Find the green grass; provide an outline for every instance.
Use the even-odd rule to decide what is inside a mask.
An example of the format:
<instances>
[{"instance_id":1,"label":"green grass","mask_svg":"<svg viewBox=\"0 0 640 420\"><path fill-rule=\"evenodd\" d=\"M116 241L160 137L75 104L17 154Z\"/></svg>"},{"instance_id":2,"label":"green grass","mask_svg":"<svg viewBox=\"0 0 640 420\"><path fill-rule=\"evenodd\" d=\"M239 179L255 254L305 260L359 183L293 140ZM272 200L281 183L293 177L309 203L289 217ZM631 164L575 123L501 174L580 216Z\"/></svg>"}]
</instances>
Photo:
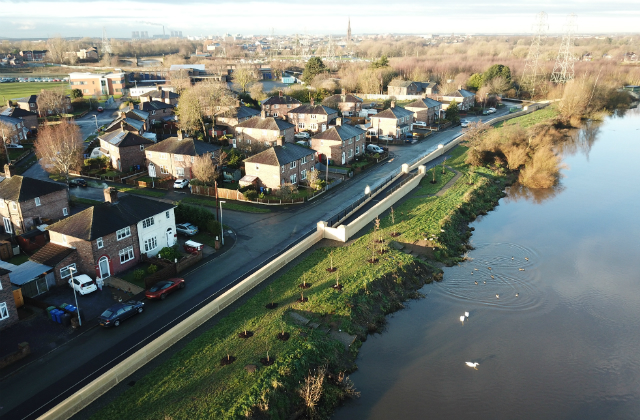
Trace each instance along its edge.
<instances>
[{"instance_id":1,"label":"green grass","mask_svg":"<svg viewBox=\"0 0 640 420\"><path fill-rule=\"evenodd\" d=\"M215 248L215 236L213 236L207 232L206 232L202 230L192 237L191 238L193 241L211 246L213 248ZM220 233L218 233L218 236L220 236Z\"/></svg>"},{"instance_id":2,"label":"green grass","mask_svg":"<svg viewBox=\"0 0 640 420\"><path fill-rule=\"evenodd\" d=\"M94 140L97 136L96 134L93 134L89 136L84 140L86 143L89 143Z\"/></svg>"},{"instance_id":3,"label":"green grass","mask_svg":"<svg viewBox=\"0 0 640 420\"><path fill-rule=\"evenodd\" d=\"M9 263L16 265L20 265L28 261L30 257L23 253L21 254L16 255L7 261Z\"/></svg>"},{"instance_id":4,"label":"green grass","mask_svg":"<svg viewBox=\"0 0 640 420\"><path fill-rule=\"evenodd\" d=\"M500 127L510 125L514 125L518 124L524 128L527 128L537 124L543 122L556 118L559 114L557 107L553 105L550 105L543 109L538 110L529 114L518 117L501 122L495 125L495 127Z\"/></svg>"},{"instance_id":5,"label":"green grass","mask_svg":"<svg viewBox=\"0 0 640 420\"><path fill-rule=\"evenodd\" d=\"M122 192L152 197L164 197L166 193L164 192L150 190L132 187L128 187L118 186L117 189Z\"/></svg>"},{"instance_id":6,"label":"green grass","mask_svg":"<svg viewBox=\"0 0 640 420\"><path fill-rule=\"evenodd\" d=\"M4 96L8 99L12 99L24 97L32 95L36 95L40 93L42 89L52 89L64 87L66 93L70 93L69 84L64 82L35 82L17 83L4 83L0 84L0 96ZM35 77L26 75L20 77Z\"/></svg>"},{"instance_id":7,"label":"green grass","mask_svg":"<svg viewBox=\"0 0 640 420\"><path fill-rule=\"evenodd\" d=\"M18 149L7 149L8 151L8 155L10 160L12 160L16 159L23 154L28 151L29 151L30 148L28 147L24 147L26 148Z\"/></svg>"},{"instance_id":8,"label":"green grass","mask_svg":"<svg viewBox=\"0 0 640 420\"><path fill-rule=\"evenodd\" d=\"M261 206L256 205L246 204L239 202L228 200L224 200L227 202L222 205L223 209L247 212L252 213L268 213L272 210ZM181 201L187 204L193 204L214 207L217 205L214 199L199 198L187 197Z\"/></svg>"},{"instance_id":9,"label":"green grass","mask_svg":"<svg viewBox=\"0 0 640 420\"><path fill-rule=\"evenodd\" d=\"M438 165L435 172L436 183L432 185L431 181L433 180L433 169L429 170L424 178L420 181L419 188L414 191L413 195L420 196L431 195L435 194L450 180L455 176L455 173L449 170L445 170L445 174L442 174L442 168Z\"/></svg>"},{"instance_id":10,"label":"green grass","mask_svg":"<svg viewBox=\"0 0 640 420\"><path fill-rule=\"evenodd\" d=\"M87 204L85 205L93 206L103 204L103 202L96 200L71 196L70 198L72 203Z\"/></svg>"}]
</instances>

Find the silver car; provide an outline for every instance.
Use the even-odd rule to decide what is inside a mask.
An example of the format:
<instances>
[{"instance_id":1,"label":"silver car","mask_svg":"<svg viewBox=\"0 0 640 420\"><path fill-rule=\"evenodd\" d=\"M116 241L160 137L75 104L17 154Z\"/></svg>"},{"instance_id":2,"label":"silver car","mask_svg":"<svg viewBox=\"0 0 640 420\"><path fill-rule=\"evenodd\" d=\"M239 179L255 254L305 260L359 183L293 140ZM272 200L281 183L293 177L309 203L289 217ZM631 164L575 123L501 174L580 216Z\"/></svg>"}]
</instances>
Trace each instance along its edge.
<instances>
[{"instance_id":1,"label":"silver car","mask_svg":"<svg viewBox=\"0 0 640 420\"><path fill-rule=\"evenodd\" d=\"M176 224L176 230L177 232L188 236L192 236L198 233L198 227L190 223L184 223L180 224Z\"/></svg>"}]
</instances>

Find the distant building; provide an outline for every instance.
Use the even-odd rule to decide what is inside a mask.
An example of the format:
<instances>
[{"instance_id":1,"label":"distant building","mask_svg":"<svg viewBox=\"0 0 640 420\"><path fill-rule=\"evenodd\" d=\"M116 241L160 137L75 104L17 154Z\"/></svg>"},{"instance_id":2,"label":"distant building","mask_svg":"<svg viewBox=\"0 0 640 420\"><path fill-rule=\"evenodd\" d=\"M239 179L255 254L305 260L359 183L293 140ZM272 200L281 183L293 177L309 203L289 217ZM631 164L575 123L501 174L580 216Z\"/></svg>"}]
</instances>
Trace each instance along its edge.
<instances>
[{"instance_id":1,"label":"distant building","mask_svg":"<svg viewBox=\"0 0 640 420\"><path fill-rule=\"evenodd\" d=\"M96 96L115 95L121 95L125 86L125 73L94 74L92 73L81 73L70 73L69 77L71 88L75 88L80 89L85 96L90 95Z\"/></svg>"}]
</instances>

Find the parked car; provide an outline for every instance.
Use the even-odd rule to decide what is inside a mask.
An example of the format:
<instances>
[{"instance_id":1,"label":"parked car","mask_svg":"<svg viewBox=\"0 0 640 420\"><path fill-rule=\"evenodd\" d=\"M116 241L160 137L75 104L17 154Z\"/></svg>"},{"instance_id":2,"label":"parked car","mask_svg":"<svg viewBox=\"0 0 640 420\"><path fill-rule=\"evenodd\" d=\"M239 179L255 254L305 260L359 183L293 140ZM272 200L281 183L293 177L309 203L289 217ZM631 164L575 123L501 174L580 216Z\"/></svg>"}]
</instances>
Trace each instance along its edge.
<instances>
[{"instance_id":1,"label":"parked car","mask_svg":"<svg viewBox=\"0 0 640 420\"><path fill-rule=\"evenodd\" d=\"M373 144L370 144L366 146L367 151L368 151L372 153L383 153L383 149L378 146Z\"/></svg>"},{"instance_id":2,"label":"parked car","mask_svg":"<svg viewBox=\"0 0 640 420\"><path fill-rule=\"evenodd\" d=\"M185 287L185 283L184 279L180 278L173 278L168 280L159 282L144 292L147 299L157 299L164 300L167 295Z\"/></svg>"},{"instance_id":3,"label":"parked car","mask_svg":"<svg viewBox=\"0 0 640 420\"><path fill-rule=\"evenodd\" d=\"M188 236L192 236L198 233L198 227L190 223L184 223L180 224L176 224L176 230L177 232Z\"/></svg>"},{"instance_id":4,"label":"parked car","mask_svg":"<svg viewBox=\"0 0 640 420\"><path fill-rule=\"evenodd\" d=\"M10 148L21 149L25 147L19 144L14 144L10 143L12 144L6 144L6 146L8 149Z\"/></svg>"},{"instance_id":5,"label":"parked car","mask_svg":"<svg viewBox=\"0 0 640 420\"><path fill-rule=\"evenodd\" d=\"M388 135L382 135L377 137L379 138L377 139L384 141L392 141L393 139L393 137Z\"/></svg>"},{"instance_id":6,"label":"parked car","mask_svg":"<svg viewBox=\"0 0 640 420\"><path fill-rule=\"evenodd\" d=\"M496 108L491 107L491 108L488 109L488 113L491 114L496 112L497 111Z\"/></svg>"},{"instance_id":7,"label":"parked car","mask_svg":"<svg viewBox=\"0 0 640 420\"><path fill-rule=\"evenodd\" d=\"M300 132L294 134L294 138L297 139L306 140L310 139L310 134L307 132Z\"/></svg>"},{"instance_id":8,"label":"parked car","mask_svg":"<svg viewBox=\"0 0 640 420\"><path fill-rule=\"evenodd\" d=\"M461 120L460 121L461 127L468 127L468 126L470 123L470 121L463 119Z\"/></svg>"},{"instance_id":9,"label":"parked car","mask_svg":"<svg viewBox=\"0 0 640 420\"><path fill-rule=\"evenodd\" d=\"M97 107L97 112L103 112L104 110L104 108L100 106Z\"/></svg>"},{"instance_id":10,"label":"parked car","mask_svg":"<svg viewBox=\"0 0 640 420\"><path fill-rule=\"evenodd\" d=\"M174 181L173 189L180 189L184 188L189 185L189 181L186 179L179 178Z\"/></svg>"},{"instance_id":11,"label":"parked car","mask_svg":"<svg viewBox=\"0 0 640 420\"><path fill-rule=\"evenodd\" d=\"M98 319L101 326L106 327L112 327L110 326L118 327L122 321L123 321L138 313L142 313L144 309L144 303L139 301L131 300L126 302L118 303L110 307L101 314Z\"/></svg>"},{"instance_id":12,"label":"parked car","mask_svg":"<svg viewBox=\"0 0 640 420\"><path fill-rule=\"evenodd\" d=\"M86 187L88 186L87 181L81 178L77 178L75 179L71 179L69 182L69 186L72 187Z\"/></svg>"},{"instance_id":13,"label":"parked car","mask_svg":"<svg viewBox=\"0 0 640 420\"><path fill-rule=\"evenodd\" d=\"M426 122L422 121L417 121L413 123L413 127L425 127L427 126Z\"/></svg>"},{"instance_id":14,"label":"parked car","mask_svg":"<svg viewBox=\"0 0 640 420\"><path fill-rule=\"evenodd\" d=\"M302 146L308 147L310 146L309 141L305 140L299 140L301 141L296 141L296 143Z\"/></svg>"},{"instance_id":15,"label":"parked car","mask_svg":"<svg viewBox=\"0 0 640 420\"><path fill-rule=\"evenodd\" d=\"M96 291L97 287L94 282L89 276L85 274L74 276L68 280L69 286L73 288L82 295L86 295L87 294Z\"/></svg>"}]
</instances>

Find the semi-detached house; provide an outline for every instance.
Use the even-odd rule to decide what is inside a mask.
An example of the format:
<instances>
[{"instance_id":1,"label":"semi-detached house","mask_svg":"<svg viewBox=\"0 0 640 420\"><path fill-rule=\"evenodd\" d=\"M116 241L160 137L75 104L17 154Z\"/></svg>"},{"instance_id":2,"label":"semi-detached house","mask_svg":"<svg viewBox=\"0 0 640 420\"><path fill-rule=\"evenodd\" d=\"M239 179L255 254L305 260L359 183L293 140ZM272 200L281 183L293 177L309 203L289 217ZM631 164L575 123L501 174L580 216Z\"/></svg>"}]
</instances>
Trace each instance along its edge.
<instances>
[{"instance_id":1,"label":"semi-detached house","mask_svg":"<svg viewBox=\"0 0 640 420\"><path fill-rule=\"evenodd\" d=\"M315 105L313 97L309 105L303 105L298 107L293 110L288 112L288 121L296 126L296 131L310 131L316 133L325 131L328 128L329 122L338 117L338 111L334 109L321 105Z\"/></svg>"},{"instance_id":2,"label":"semi-detached house","mask_svg":"<svg viewBox=\"0 0 640 420\"><path fill-rule=\"evenodd\" d=\"M388 135L396 138L400 138L410 132L413 119L413 112L404 108L395 106L395 101L391 101L391 108L385 110L375 115L371 116L371 126L370 131L379 136L382 135Z\"/></svg>"},{"instance_id":3,"label":"semi-detached house","mask_svg":"<svg viewBox=\"0 0 640 420\"><path fill-rule=\"evenodd\" d=\"M319 159L323 161L328 157L333 162L344 165L350 163L357 156L365 153L365 131L357 127L346 124L343 125L341 118L336 118L336 125L331 127L325 131L314 136L311 140L311 146L313 150L317 151Z\"/></svg>"},{"instance_id":4,"label":"semi-detached house","mask_svg":"<svg viewBox=\"0 0 640 420\"><path fill-rule=\"evenodd\" d=\"M192 167L196 156L202 156L207 155L213 157L221 147L190 138L186 138L180 130L177 135L178 136L169 138L146 148L146 158L150 176L154 176L159 178L168 177L189 179L193 179Z\"/></svg>"},{"instance_id":5,"label":"semi-detached house","mask_svg":"<svg viewBox=\"0 0 640 420\"><path fill-rule=\"evenodd\" d=\"M282 185L289 183L296 185L302 182L306 181L308 172L314 168L315 162L314 157L315 151L294 143L288 143L284 145L272 147L244 160L245 164L245 178L258 180L258 186L277 189Z\"/></svg>"},{"instance_id":6,"label":"semi-detached house","mask_svg":"<svg viewBox=\"0 0 640 420\"><path fill-rule=\"evenodd\" d=\"M128 172L133 167L137 165L144 165L145 161L145 148L156 144L151 140L122 128L104 134L99 137L100 145L100 150L102 154L110 159L112 167L118 171Z\"/></svg>"}]
</instances>

